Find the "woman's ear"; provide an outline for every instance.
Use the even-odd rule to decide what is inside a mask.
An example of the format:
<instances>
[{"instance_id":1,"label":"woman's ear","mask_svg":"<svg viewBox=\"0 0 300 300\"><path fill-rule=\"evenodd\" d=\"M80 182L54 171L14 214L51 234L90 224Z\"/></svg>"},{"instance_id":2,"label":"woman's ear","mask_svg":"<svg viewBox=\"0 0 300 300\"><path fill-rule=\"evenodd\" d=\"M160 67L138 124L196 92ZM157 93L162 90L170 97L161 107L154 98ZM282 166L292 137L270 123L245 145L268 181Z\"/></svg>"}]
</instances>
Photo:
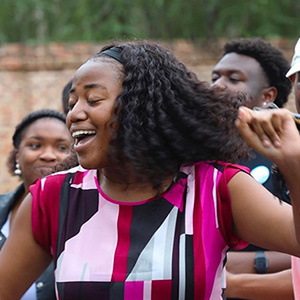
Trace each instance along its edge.
<instances>
[{"instance_id":1,"label":"woman's ear","mask_svg":"<svg viewBox=\"0 0 300 300\"><path fill-rule=\"evenodd\" d=\"M19 164L19 155L18 150L15 150L15 167L14 174L20 176L22 176L22 171Z\"/></svg>"},{"instance_id":2,"label":"woman's ear","mask_svg":"<svg viewBox=\"0 0 300 300\"><path fill-rule=\"evenodd\" d=\"M15 162L18 163L19 163L19 152L16 148L15 150Z\"/></svg>"}]
</instances>

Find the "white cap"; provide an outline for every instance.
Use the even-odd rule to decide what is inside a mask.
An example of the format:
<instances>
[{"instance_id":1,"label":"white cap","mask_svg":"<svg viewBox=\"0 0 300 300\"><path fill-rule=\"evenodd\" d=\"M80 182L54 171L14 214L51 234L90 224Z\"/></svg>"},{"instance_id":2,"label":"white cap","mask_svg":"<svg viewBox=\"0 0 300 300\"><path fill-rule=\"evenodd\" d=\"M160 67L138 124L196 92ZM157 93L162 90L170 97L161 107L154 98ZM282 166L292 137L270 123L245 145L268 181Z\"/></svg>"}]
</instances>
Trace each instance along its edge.
<instances>
[{"instance_id":1,"label":"white cap","mask_svg":"<svg viewBox=\"0 0 300 300\"><path fill-rule=\"evenodd\" d=\"M286 77L290 78L293 82L294 76L295 74L300 71L300 38L299 38L295 46L294 55L292 61L290 70L287 72Z\"/></svg>"}]
</instances>

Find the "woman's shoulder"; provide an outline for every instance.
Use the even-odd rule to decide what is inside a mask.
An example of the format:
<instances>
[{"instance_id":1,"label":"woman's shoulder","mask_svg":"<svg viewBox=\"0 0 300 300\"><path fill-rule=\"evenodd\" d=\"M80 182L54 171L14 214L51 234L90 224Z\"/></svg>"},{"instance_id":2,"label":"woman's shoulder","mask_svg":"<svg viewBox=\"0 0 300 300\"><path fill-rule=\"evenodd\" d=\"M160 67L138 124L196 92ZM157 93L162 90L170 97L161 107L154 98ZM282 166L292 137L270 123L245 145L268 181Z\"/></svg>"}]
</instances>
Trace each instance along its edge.
<instances>
[{"instance_id":1,"label":"woman's shoulder","mask_svg":"<svg viewBox=\"0 0 300 300\"><path fill-rule=\"evenodd\" d=\"M38 190L43 191L44 195L45 193L50 194L59 193L64 182L67 184L70 184L75 182L78 183L84 180L84 178L88 176L90 174L95 174L96 170L87 170L81 167L82 166L77 166L67 170L66 170L51 174L41 179L38 179L36 183L30 188L31 192L34 190Z\"/></svg>"},{"instance_id":2,"label":"woman's shoulder","mask_svg":"<svg viewBox=\"0 0 300 300\"><path fill-rule=\"evenodd\" d=\"M67 170L65 170L51 174L39 180L44 184L50 185L53 184L57 184L60 182L62 183L66 178L75 177L81 177L85 175L90 172L93 172L93 170L86 170L79 165L77 166Z\"/></svg>"},{"instance_id":3,"label":"woman's shoulder","mask_svg":"<svg viewBox=\"0 0 300 300\"><path fill-rule=\"evenodd\" d=\"M247 167L241 165L228 162L226 162L213 160L211 161L202 161L196 162L192 164L184 165L181 170L185 170L187 171L191 169L191 167L193 167L197 168L200 173L201 170L201 172L214 169L222 173L227 172L225 173L230 173L234 174L240 171L243 171L247 173L250 173L250 169Z\"/></svg>"}]
</instances>

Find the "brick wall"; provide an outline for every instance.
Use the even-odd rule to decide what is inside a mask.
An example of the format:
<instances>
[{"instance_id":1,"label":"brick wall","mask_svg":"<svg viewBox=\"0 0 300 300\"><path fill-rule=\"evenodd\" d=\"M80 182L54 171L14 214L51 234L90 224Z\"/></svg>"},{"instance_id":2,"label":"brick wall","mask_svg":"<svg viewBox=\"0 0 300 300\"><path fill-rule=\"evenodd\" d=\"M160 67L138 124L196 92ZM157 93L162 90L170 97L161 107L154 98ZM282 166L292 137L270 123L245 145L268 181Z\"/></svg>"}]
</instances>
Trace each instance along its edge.
<instances>
[{"instance_id":1,"label":"brick wall","mask_svg":"<svg viewBox=\"0 0 300 300\"><path fill-rule=\"evenodd\" d=\"M61 110L61 95L63 87L72 77L76 69L90 56L94 54L102 48L106 43L100 44L75 43L71 44L53 44L32 46L17 44L1 45L0 50L0 140L0 193L8 192L17 186L18 182L15 178L10 176L6 169L6 160L9 152L12 148L11 138L16 125L25 115L33 110L44 108L48 108ZM219 41L207 46L205 43L197 44L185 41L178 40L170 42L159 42L174 52L178 59L182 61L192 70L198 75L201 80L210 81L211 70L220 57L222 46L225 41ZM272 40L271 43L280 48L290 61L293 53L294 41L290 41L282 40ZM293 97L289 102L289 108L294 111Z\"/></svg>"}]
</instances>

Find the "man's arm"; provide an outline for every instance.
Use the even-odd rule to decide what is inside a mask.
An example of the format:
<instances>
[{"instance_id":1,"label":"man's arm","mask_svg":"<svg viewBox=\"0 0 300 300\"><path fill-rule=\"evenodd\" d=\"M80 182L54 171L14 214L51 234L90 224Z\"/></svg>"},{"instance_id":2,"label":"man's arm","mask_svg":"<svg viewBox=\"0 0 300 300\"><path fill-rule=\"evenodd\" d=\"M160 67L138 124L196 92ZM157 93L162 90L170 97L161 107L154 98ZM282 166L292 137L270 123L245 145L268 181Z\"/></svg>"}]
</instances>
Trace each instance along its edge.
<instances>
[{"instance_id":1,"label":"man's arm","mask_svg":"<svg viewBox=\"0 0 300 300\"><path fill-rule=\"evenodd\" d=\"M253 274L257 273L255 269L254 264L256 253L255 251L248 252L246 251L233 251L227 253L227 262L226 267L228 271L234 274L245 273L253 273ZM268 263L267 273L273 273L282 271L291 268L291 256L287 254L273 251L265 251L264 253L267 259Z\"/></svg>"}]
</instances>

